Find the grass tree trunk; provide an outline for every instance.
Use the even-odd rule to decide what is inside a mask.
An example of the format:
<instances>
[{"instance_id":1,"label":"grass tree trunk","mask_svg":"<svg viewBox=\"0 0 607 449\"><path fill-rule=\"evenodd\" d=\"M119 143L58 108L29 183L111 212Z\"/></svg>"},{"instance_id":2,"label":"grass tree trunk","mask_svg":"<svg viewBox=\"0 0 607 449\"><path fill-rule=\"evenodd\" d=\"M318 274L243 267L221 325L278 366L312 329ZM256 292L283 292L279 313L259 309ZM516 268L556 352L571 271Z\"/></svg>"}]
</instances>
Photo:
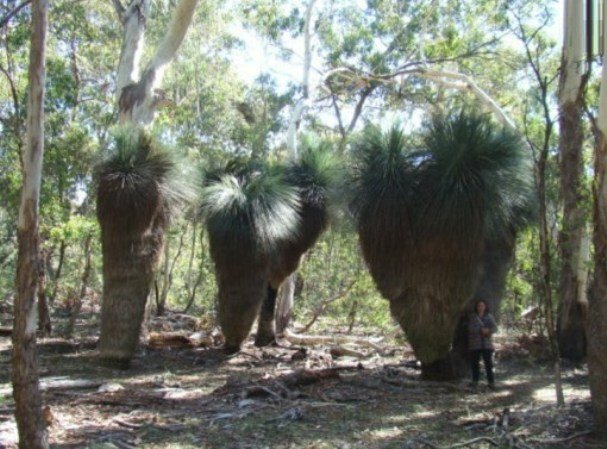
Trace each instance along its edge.
<instances>
[{"instance_id":1,"label":"grass tree trunk","mask_svg":"<svg viewBox=\"0 0 607 449\"><path fill-rule=\"evenodd\" d=\"M100 218L102 236L103 274L104 279L100 343L100 356L105 364L119 368L128 368L137 346L145 314L146 304L154 278L164 241L165 218L160 210L155 210L146 220L142 220L141 227L133 232L127 232L111 223L111 217L108 221Z\"/></svg>"},{"instance_id":2,"label":"grass tree trunk","mask_svg":"<svg viewBox=\"0 0 607 449\"><path fill-rule=\"evenodd\" d=\"M19 435L19 449L45 449L49 447L47 431L42 416L38 372L38 362L36 348L36 302L38 282L39 248L38 222L40 190L44 144L44 112L45 50L47 29L48 0L34 0L32 4L32 23L29 74L26 147L23 157L23 180L18 225L17 295L14 310L12 372L13 392L16 407L15 412Z\"/></svg>"},{"instance_id":3,"label":"grass tree trunk","mask_svg":"<svg viewBox=\"0 0 607 449\"><path fill-rule=\"evenodd\" d=\"M603 63L599 101L599 111L597 137L595 152L594 205L594 256L595 268L591 294L589 298L588 333L588 361L591 393L594 412L594 421L596 433L603 439L607 440L607 356L607 295L607 51L603 56ZM603 39L607 40L607 33L604 33Z\"/></svg>"},{"instance_id":4,"label":"grass tree trunk","mask_svg":"<svg viewBox=\"0 0 607 449\"><path fill-rule=\"evenodd\" d=\"M582 116L584 112L584 97L587 75L582 74L584 54L584 30L583 23L584 3L577 0L566 0L565 5L564 41L559 92L559 124L560 128L559 141L559 160L560 192L563 211L562 226L559 235L559 247L561 266L561 273L558 324L558 340L561 356L579 362L586 354L586 335L585 322L587 303L584 293L585 287L579 284L585 279L578 276L583 272L581 265L585 262L582 256L582 242L586 222L584 208L585 200L582 187L584 132L582 122Z\"/></svg>"}]
</instances>

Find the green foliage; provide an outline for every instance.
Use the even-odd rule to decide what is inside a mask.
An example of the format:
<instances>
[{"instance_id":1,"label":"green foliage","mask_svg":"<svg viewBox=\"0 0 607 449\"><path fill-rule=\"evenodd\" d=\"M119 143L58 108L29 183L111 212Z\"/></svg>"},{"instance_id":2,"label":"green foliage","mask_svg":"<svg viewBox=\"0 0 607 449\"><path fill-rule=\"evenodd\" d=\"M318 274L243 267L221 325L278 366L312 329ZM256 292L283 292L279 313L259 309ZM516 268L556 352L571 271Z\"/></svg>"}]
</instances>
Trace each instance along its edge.
<instances>
[{"instance_id":1,"label":"green foliage","mask_svg":"<svg viewBox=\"0 0 607 449\"><path fill-rule=\"evenodd\" d=\"M420 178L413 208L420 211L416 218L428 233L449 232L462 236L478 221L485 222L485 236L497 236L506 229L524 226L532 214L533 183L530 160L523 150L523 144L517 135L505 128L497 127L488 116L483 116L463 111L449 116L435 118L424 133L424 151L413 155L423 160L416 171Z\"/></svg>"},{"instance_id":2,"label":"green foliage","mask_svg":"<svg viewBox=\"0 0 607 449\"><path fill-rule=\"evenodd\" d=\"M531 172L517 136L497 126L488 117L463 111L446 116L438 116L422 131L422 148L415 148L396 127L385 133L369 127L358 145L357 160L351 181L353 196L352 203L364 256L378 289L390 303L392 313L402 326L422 363L431 363L444 356L449 349L459 313L474 292L483 255L484 242L523 224L532 190L530 180Z\"/></svg>"},{"instance_id":3,"label":"green foliage","mask_svg":"<svg viewBox=\"0 0 607 449\"><path fill-rule=\"evenodd\" d=\"M288 239L295 235L297 227L299 202L296 189L285 182L284 171L280 167L248 161L236 161L227 167L226 173L212 175L207 185L203 188L201 209L207 223L209 233L225 244L231 247L242 239L252 239L262 251L267 251L276 246L280 241Z\"/></svg>"}]
</instances>

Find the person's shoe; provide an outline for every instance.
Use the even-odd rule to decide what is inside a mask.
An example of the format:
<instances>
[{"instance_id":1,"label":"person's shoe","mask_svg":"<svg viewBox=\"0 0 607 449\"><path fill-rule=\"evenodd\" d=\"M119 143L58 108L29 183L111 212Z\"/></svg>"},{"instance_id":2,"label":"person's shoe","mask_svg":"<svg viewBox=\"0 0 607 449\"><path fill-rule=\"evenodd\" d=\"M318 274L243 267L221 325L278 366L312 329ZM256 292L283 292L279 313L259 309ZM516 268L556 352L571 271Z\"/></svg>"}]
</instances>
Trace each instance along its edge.
<instances>
[{"instance_id":1,"label":"person's shoe","mask_svg":"<svg viewBox=\"0 0 607 449\"><path fill-rule=\"evenodd\" d=\"M489 389L494 391L498 389L497 388L495 384L494 383L490 383L489 385L488 383L488 387Z\"/></svg>"}]
</instances>

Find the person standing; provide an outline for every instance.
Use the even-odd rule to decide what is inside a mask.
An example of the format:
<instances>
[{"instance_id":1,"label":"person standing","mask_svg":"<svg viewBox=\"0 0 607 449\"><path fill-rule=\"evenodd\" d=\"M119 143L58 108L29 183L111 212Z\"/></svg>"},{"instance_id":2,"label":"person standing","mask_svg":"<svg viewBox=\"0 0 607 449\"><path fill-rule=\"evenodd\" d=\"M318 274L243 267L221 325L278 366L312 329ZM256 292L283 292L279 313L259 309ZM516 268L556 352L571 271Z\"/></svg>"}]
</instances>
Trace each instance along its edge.
<instances>
[{"instance_id":1,"label":"person standing","mask_svg":"<svg viewBox=\"0 0 607 449\"><path fill-rule=\"evenodd\" d=\"M477 386L480 378L480 358L483 358L489 388L495 389L495 385L492 358L494 350L492 339L492 334L496 332L497 328L494 318L489 312L486 302L483 300L478 300L475 304L474 311L469 320L469 345L472 374L472 382L473 386Z\"/></svg>"}]
</instances>

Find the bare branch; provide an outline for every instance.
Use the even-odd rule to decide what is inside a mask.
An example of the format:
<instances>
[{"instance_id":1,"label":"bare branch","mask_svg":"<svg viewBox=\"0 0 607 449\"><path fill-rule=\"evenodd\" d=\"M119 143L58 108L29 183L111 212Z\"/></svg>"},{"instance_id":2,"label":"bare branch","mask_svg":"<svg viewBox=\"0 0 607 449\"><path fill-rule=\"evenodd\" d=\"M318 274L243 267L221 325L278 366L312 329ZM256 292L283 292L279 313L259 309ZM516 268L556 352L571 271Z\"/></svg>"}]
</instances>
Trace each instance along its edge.
<instances>
[{"instance_id":1,"label":"bare branch","mask_svg":"<svg viewBox=\"0 0 607 449\"><path fill-rule=\"evenodd\" d=\"M121 22L125 21L124 20L125 7L123 6L121 1L119 0L112 0L115 10Z\"/></svg>"},{"instance_id":2,"label":"bare branch","mask_svg":"<svg viewBox=\"0 0 607 449\"><path fill-rule=\"evenodd\" d=\"M32 1L33 0L26 0L16 7L0 20L0 28L2 28L17 14L25 7L29 5Z\"/></svg>"}]
</instances>

